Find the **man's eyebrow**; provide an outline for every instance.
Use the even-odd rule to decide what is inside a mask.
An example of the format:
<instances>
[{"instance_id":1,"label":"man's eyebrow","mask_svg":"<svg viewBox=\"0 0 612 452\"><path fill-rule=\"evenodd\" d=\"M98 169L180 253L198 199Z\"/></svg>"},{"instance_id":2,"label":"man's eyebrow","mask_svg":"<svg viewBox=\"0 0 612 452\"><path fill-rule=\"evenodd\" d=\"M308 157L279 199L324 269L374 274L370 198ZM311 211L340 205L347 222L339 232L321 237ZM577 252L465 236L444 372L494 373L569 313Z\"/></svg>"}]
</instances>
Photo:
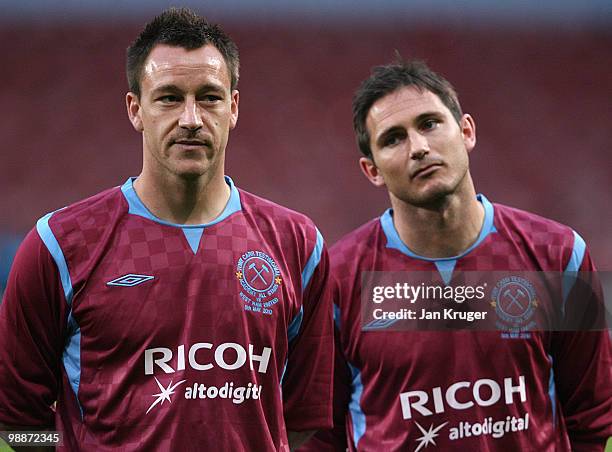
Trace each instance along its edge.
<instances>
[{"instance_id":1,"label":"man's eyebrow","mask_svg":"<svg viewBox=\"0 0 612 452\"><path fill-rule=\"evenodd\" d=\"M182 91L175 85L173 84L164 84L153 89L151 93L169 92L173 92L174 93Z\"/></svg>"},{"instance_id":2,"label":"man's eyebrow","mask_svg":"<svg viewBox=\"0 0 612 452\"><path fill-rule=\"evenodd\" d=\"M155 94L164 92L179 93L184 91L176 85L172 84L165 84L157 87L151 91ZM198 88L197 93L199 94L212 91L218 92L224 90L223 86L219 84L209 83L203 85Z\"/></svg>"},{"instance_id":3,"label":"man's eyebrow","mask_svg":"<svg viewBox=\"0 0 612 452\"><path fill-rule=\"evenodd\" d=\"M197 93L199 94L208 92L212 91L217 92L223 92L225 89L224 85L212 83L208 83L198 88Z\"/></svg>"},{"instance_id":4,"label":"man's eyebrow","mask_svg":"<svg viewBox=\"0 0 612 452\"><path fill-rule=\"evenodd\" d=\"M415 122L420 122L425 119L428 119L432 117L442 117L443 115L442 111L432 110L434 111L430 111L419 114L415 119Z\"/></svg>"}]
</instances>

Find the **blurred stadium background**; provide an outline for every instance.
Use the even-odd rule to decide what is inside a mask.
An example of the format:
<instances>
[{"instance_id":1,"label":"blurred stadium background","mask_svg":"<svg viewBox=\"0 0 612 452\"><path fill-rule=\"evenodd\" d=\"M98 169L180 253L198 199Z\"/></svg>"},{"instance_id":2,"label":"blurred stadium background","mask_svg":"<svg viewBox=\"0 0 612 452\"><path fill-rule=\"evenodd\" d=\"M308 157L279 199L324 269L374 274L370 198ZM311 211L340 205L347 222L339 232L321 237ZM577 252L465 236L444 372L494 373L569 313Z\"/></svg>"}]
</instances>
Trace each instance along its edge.
<instances>
[{"instance_id":1,"label":"blurred stadium background","mask_svg":"<svg viewBox=\"0 0 612 452\"><path fill-rule=\"evenodd\" d=\"M390 62L396 49L406 58L421 58L447 77L457 88L463 108L477 119L478 144L471 161L477 189L495 201L526 209L573 226L588 241L599 269L612 270L611 210L612 172L610 163L612 78L612 4L607 0L568 1L410 0L337 0L333 1L229 0L210 2L190 0L171 5L192 7L214 22L220 22L236 41L241 51L240 120L227 149L227 171L241 187L307 214L316 221L328 243L383 211L388 203L384 191L374 189L359 172L351 121L351 96L372 66ZM2 103L0 177L0 285L4 283L14 252L23 235L46 213L125 181L128 176L138 175L141 163L141 139L126 119L125 102L124 50L145 22L171 3L163 1L35 0L0 1L0 53L3 63L0 87Z\"/></svg>"}]
</instances>

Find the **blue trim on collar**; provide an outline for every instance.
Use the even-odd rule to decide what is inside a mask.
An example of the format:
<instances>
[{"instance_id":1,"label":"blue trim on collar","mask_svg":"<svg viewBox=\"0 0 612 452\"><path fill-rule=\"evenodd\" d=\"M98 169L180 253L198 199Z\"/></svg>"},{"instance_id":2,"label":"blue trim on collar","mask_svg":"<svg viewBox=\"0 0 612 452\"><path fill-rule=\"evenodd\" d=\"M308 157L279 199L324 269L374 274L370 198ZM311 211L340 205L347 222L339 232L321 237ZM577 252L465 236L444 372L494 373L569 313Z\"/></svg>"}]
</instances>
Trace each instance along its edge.
<instances>
[{"instance_id":1,"label":"blue trim on collar","mask_svg":"<svg viewBox=\"0 0 612 452\"><path fill-rule=\"evenodd\" d=\"M229 176L225 176L225 181L230 187L230 196L228 202L220 215L212 221L206 224L190 225L177 224L165 221L154 216L146 207L139 198L133 187L133 183L136 178L130 178L121 186L121 190L129 206L129 213L143 217L164 225L178 227L185 229L194 228L205 228L221 222L234 213L242 210L239 193L233 181Z\"/></svg>"},{"instance_id":2,"label":"blue trim on collar","mask_svg":"<svg viewBox=\"0 0 612 452\"><path fill-rule=\"evenodd\" d=\"M452 279L452 275L457 261L457 258L452 260L441 260L434 262L435 265L445 284L448 285Z\"/></svg>"},{"instance_id":3,"label":"blue trim on collar","mask_svg":"<svg viewBox=\"0 0 612 452\"><path fill-rule=\"evenodd\" d=\"M186 238L191 248L193 253L196 254L204 231L204 227L199 227L197 228L182 228L182 231Z\"/></svg>"},{"instance_id":4,"label":"blue trim on collar","mask_svg":"<svg viewBox=\"0 0 612 452\"><path fill-rule=\"evenodd\" d=\"M224 209L220 215L212 221L205 224L191 225L177 224L165 221L154 216L141 201L134 189L133 183L136 178L130 178L121 186L121 190L128 204L130 214L137 215L167 226L177 227L181 229L193 253L196 254L205 228L216 224L224 220L234 213L239 212L242 208L239 193L230 177L225 176L225 180L230 188L230 197Z\"/></svg>"},{"instance_id":5,"label":"blue trim on collar","mask_svg":"<svg viewBox=\"0 0 612 452\"><path fill-rule=\"evenodd\" d=\"M418 255L409 249L402 241L393 223L393 212L391 208L387 209L380 218L381 225L384 233L387 239L387 243L386 247L395 249L410 257L431 262L450 261L455 261L469 253L483 242L489 234L497 231L494 225L494 208L492 204L484 195L478 193L477 200L484 206L485 215L483 225L476 241L471 246L458 256L439 258L429 258Z\"/></svg>"}]
</instances>

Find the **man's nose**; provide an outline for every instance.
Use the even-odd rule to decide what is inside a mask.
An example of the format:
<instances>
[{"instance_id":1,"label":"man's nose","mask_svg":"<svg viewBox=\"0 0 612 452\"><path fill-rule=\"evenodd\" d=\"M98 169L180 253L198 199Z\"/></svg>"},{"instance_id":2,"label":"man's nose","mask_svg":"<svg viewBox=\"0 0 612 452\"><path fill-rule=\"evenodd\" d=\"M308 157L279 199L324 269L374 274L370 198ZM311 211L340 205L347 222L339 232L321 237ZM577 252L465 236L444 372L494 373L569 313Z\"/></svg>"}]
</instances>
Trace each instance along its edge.
<instances>
[{"instance_id":1,"label":"man's nose","mask_svg":"<svg viewBox=\"0 0 612 452\"><path fill-rule=\"evenodd\" d=\"M201 110L196 101L187 99L185 102L183 110L179 119L179 126L186 129L192 130L196 130L202 127L203 123L201 114Z\"/></svg>"},{"instance_id":2,"label":"man's nose","mask_svg":"<svg viewBox=\"0 0 612 452\"><path fill-rule=\"evenodd\" d=\"M420 160L424 158L430 151L428 142L426 137L421 133L417 131L409 132L409 153L411 159L416 160Z\"/></svg>"}]
</instances>

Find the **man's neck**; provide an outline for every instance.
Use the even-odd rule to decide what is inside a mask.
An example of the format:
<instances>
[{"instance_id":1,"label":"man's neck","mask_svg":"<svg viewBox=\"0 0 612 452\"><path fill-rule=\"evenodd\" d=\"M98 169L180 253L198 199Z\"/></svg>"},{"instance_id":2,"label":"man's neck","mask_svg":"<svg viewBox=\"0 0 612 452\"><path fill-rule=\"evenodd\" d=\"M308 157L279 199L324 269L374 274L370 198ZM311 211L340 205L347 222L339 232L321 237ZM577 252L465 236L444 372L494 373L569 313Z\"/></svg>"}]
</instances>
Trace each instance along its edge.
<instances>
[{"instance_id":1,"label":"man's neck","mask_svg":"<svg viewBox=\"0 0 612 452\"><path fill-rule=\"evenodd\" d=\"M220 215L229 201L230 189L222 174L215 175L209 179L204 176L197 178L184 178L174 175L155 176L143 171L134 182L134 189L140 199L150 212L158 218L172 223L189 225L209 223Z\"/></svg>"},{"instance_id":2,"label":"man's neck","mask_svg":"<svg viewBox=\"0 0 612 452\"><path fill-rule=\"evenodd\" d=\"M462 194L458 193L450 195L434 206L426 207L416 207L391 196L391 201L394 213L393 220L396 229L401 239L411 251L420 256L431 258L440 258L451 257L459 255L475 243L481 231L484 220L484 207L476 198L473 187Z\"/></svg>"}]
</instances>

